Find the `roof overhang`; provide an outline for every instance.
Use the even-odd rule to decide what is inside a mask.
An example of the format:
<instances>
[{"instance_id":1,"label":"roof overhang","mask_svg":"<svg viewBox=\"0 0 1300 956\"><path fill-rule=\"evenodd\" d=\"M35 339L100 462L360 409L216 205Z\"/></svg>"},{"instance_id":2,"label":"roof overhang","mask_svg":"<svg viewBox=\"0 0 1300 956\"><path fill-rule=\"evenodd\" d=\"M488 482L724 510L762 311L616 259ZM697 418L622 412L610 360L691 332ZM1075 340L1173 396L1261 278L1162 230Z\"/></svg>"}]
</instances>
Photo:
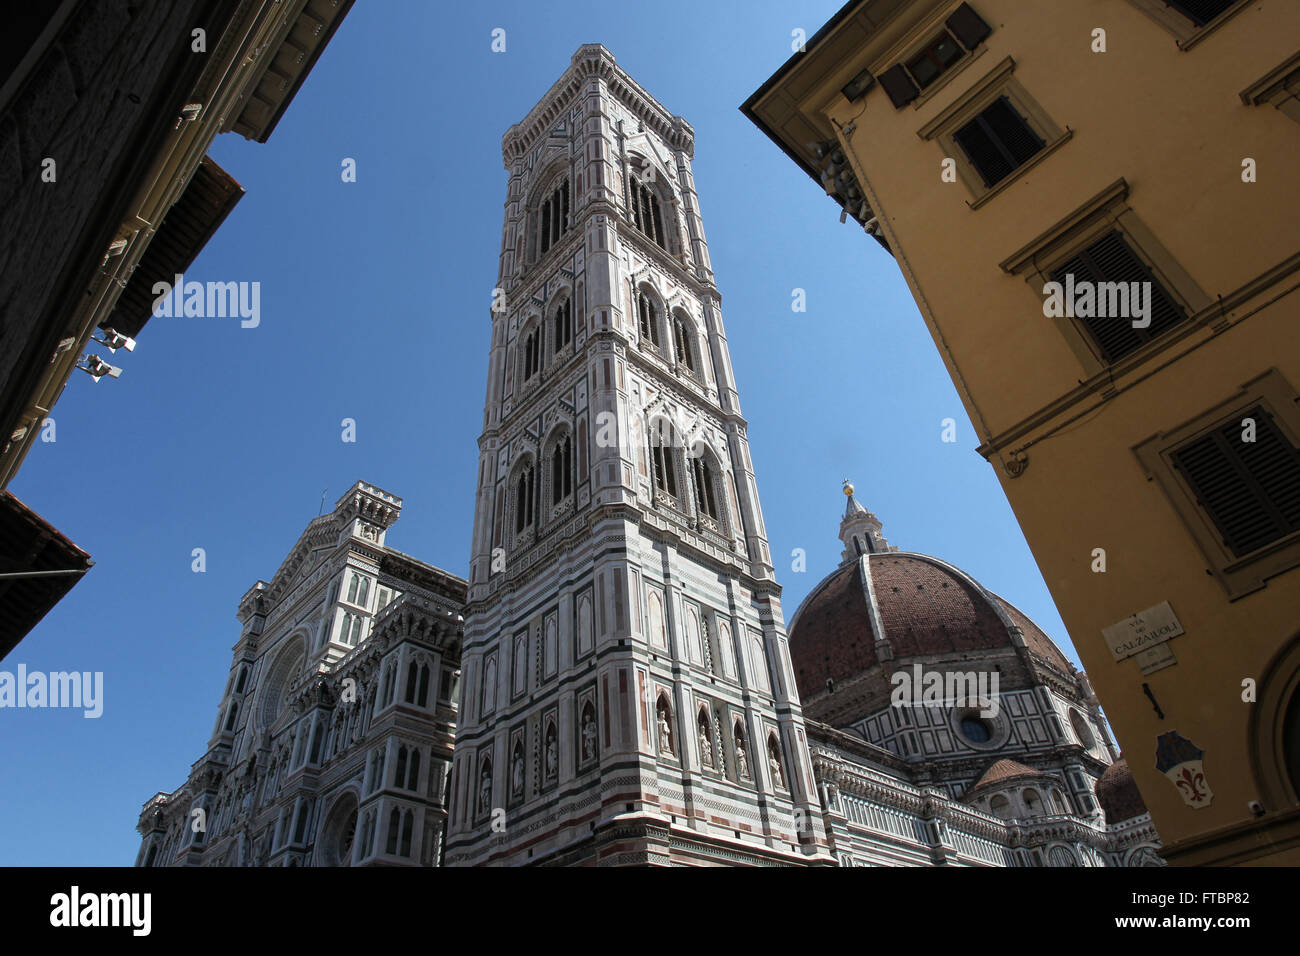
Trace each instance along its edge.
<instances>
[{"instance_id":1,"label":"roof overhang","mask_svg":"<svg viewBox=\"0 0 1300 956\"><path fill-rule=\"evenodd\" d=\"M89 555L9 492L0 494L0 575L22 575L12 577L0 576L0 659L7 655L72 588L93 564Z\"/></svg>"},{"instance_id":2,"label":"roof overhang","mask_svg":"<svg viewBox=\"0 0 1300 956\"><path fill-rule=\"evenodd\" d=\"M162 282L172 285L175 275L184 273L244 195L244 188L210 157L205 155L180 197L166 214L158 230L151 240L113 310L100 326L136 338L152 315L155 283Z\"/></svg>"},{"instance_id":3,"label":"roof overhang","mask_svg":"<svg viewBox=\"0 0 1300 956\"><path fill-rule=\"evenodd\" d=\"M290 0L298 5L298 15L288 19L262 55L265 68L261 76L257 78L242 108L229 127L249 139L266 142L304 82L323 51L353 5L354 0Z\"/></svg>"}]
</instances>

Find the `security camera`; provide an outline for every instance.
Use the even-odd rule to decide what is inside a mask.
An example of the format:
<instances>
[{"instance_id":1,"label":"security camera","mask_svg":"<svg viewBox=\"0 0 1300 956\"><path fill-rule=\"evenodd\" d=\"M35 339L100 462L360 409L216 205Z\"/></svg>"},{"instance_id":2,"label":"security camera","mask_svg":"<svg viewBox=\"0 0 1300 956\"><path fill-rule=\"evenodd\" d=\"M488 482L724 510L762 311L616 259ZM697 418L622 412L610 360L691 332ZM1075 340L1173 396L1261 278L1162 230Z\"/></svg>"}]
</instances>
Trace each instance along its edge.
<instances>
[{"instance_id":1,"label":"security camera","mask_svg":"<svg viewBox=\"0 0 1300 956\"><path fill-rule=\"evenodd\" d=\"M1266 810L1262 803L1258 801L1252 800L1247 803L1248 808L1254 817L1261 817L1266 814Z\"/></svg>"}]
</instances>

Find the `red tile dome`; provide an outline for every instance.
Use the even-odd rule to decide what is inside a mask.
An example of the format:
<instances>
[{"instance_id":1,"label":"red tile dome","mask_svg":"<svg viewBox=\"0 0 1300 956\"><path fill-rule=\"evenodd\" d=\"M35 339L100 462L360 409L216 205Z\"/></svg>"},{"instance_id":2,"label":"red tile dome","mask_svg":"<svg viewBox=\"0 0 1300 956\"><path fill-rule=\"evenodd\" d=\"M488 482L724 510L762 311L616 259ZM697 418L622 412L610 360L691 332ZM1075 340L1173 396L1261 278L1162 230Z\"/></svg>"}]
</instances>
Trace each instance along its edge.
<instances>
[{"instance_id":1,"label":"red tile dome","mask_svg":"<svg viewBox=\"0 0 1300 956\"><path fill-rule=\"evenodd\" d=\"M911 658L933 664L974 661L986 650L992 666L1017 687L1039 682L1034 669L1048 667L1062 680L1071 683L1075 670L1049 637L1019 610L952 565L929 555L898 551L886 542L879 519L856 500L852 484L845 482L846 506L840 529L844 562L812 590L790 621L790 655L804 711L810 718L843 727L882 707L890 695L890 675ZM889 646L890 667L880 667L882 640ZM1018 629L1024 641L1023 651L1012 635Z\"/></svg>"},{"instance_id":2,"label":"red tile dome","mask_svg":"<svg viewBox=\"0 0 1300 956\"><path fill-rule=\"evenodd\" d=\"M891 551L867 554L840 567L820 583L804 601L790 623L790 651L800 695L810 716L841 725L851 716L841 711L847 700L824 712L813 701L822 695L870 675L879 663L877 643L884 636L892 650L895 670L900 660L961 655L970 652L1013 649L1011 628L1019 628L1032 656L1069 676L1073 670L1065 656L1038 626L1011 604L988 591L955 567L931 556ZM869 569L870 585L863 580L863 567ZM869 609L867 594L874 596L874 606Z\"/></svg>"}]
</instances>

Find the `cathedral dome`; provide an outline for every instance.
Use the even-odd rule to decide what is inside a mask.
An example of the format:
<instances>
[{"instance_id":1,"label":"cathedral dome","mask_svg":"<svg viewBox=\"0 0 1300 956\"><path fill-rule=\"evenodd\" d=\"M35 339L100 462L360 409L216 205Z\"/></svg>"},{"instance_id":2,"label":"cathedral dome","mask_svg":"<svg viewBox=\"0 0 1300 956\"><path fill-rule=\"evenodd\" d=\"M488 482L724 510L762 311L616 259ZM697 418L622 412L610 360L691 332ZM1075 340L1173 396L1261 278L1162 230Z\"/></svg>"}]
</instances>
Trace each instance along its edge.
<instances>
[{"instance_id":1,"label":"cathedral dome","mask_svg":"<svg viewBox=\"0 0 1300 956\"><path fill-rule=\"evenodd\" d=\"M1104 812L1107 825L1114 825L1148 812L1126 761L1121 758L1110 765L1098 780L1095 789L1096 797Z\"/></svg>"},{"instance_id":2,"label":"cathedral dome","mask_svg":"<svg viewBox=\"0 0 1300 956\"><path fill-rule=\"evenodd\" d=\"M880 667L882 653L892 658L891 671L908 659L967 659L979 656L1006 663L997 667L1004 681L1025 670L1026 658L1068 677L1075 673L1068 660L1044 632L1015 607L983 587L955 566L929 555L899 551L886 543L878 519L855 501L851 486L846 486L847 506L840 533L845 545L844 562L813 589L793 616L789 630L791 659L806 714L839 726L875 709L889 684ZM850 693L843 693L873 674L877 679Z\"/></svg>"}]
</instances>

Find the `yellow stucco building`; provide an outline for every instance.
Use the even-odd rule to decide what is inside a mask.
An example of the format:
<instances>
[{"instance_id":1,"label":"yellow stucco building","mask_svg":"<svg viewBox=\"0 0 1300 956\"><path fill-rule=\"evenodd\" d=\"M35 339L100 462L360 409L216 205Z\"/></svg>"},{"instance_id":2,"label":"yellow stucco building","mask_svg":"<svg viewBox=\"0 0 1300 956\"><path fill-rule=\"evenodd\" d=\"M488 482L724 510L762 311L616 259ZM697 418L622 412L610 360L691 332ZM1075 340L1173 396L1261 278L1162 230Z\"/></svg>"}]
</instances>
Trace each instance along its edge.
<instances>
[{"instance_id":1,"label":"yellow stucco building","mask_svg":"<svg viewBox=\"0 0 1300 956\"><path fill-rule=\"evenodd\" d=\"M1300 5L1290 0L1108 0L1030 3L1019 0L860 0L847 5L748 100L742 109L895 258L1019 520L1174 864L1300 863L1300 298L1300 195L1296 180L1300 137Z\"/></svg>"}]
</instances>

